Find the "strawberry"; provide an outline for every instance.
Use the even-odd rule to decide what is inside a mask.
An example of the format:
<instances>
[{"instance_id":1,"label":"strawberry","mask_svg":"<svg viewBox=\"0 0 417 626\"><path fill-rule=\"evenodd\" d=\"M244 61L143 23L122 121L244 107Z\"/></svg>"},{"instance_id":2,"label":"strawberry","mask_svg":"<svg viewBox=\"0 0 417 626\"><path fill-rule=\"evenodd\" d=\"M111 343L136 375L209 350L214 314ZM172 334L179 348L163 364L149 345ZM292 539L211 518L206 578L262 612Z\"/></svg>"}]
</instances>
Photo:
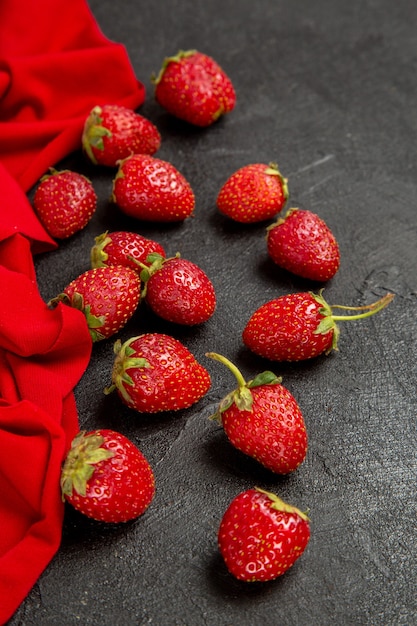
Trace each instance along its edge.
<instances>
[{"instance_id":1,"label":"strawberry","mask_svg":"<svg viewBox=\"0 0 417 626\"><path fill-rule=\"evenodd\" d=\"M242 335L243 341L250 350L263 357L275 361L298 361L308 359L324 353L328 354L333 350L337 350L339 331L336 321L357 320L371 316L386 307L393 298L393 294L388 293L379 300L369 305L358 307L335 305L329 306L323 297L321 289L319 294L304 292L282 296L266 303L259 307L250 318L245 327ZM332 314L334 308L350 310L356 313L346 316Z\"/></svg>"},{"instance_id":2,"label":"strawberry","mask_svg":"<svg viewBox=\"0 0 417 626\"><path fill-rule=\"evenodd\" d=\"M140 292L141 284L138 274L130 268L119 266L109 266L96 268L88 270L79 276L68 285L61 294L49 302L52 307L61 301L66 304L80 310L84 313L93 342L107 338L118 332L129 320L137 309L140 299Z\"/></svg>"},{"instance_id":3,"label":"strawberry","mask_svg":"<svg viewBox=\"0 0 417 626\"><path fill-rule=\"evenodd\" d=\"M95 238L95 243L90 251L91 265L93 268L114 265L121 265L132 268L136 271L140 270L139 263L145 264L148 256L153 253L157 253L160 257L165 257L165 250L159 243L151 240L137 233L124 231L115 231L110 233L107 231Z\"/></svg>"},{"instance_id":4,"label":"strawberry","mask_svg":"<svg viewBox=\"0 0 417 626\"><path fill-rule=\"evenodd\" d=\"M109 104L102 106L96 106L92 109L85 122L82 137L82 146L89 159L95 164L113 167L117 166L117 162L132 154L153 154L159 149L161 142L161 137L157 127L147 119L134 111L122 106Z\"/></svg>"},{"instance_id":5,"label":"strawberry","mask_svg":"<svg viewBox=\"0 0 417 626\"><path fill-rule=\"evenodd\" d=\"M112 199L125 214L140 220L162 222L173 222L182 221L193 213L195 205L195 196L189 183L179 171L169 162L147 155L133 155L120 162L119 168L113 183Z\"/></svg>"},{"instance_id":6,"label":"strawberry","mask_svg":"<svg viewBox=\"0 0 417 626\"><path fill-rule=\"evenodd\" d=\"M153 79L155 87L155 97L158 103L172 115L189 123L201 127L206 127L210 125L222 116L233 110L236 102L236 94L231 80L213 58L196 50L180 51L174 56L165 58L161 69L157 77Z\"/></svg>"},{"instance_id":7,"label":"strawberry","mask_svg":"<svg viewBox=\"0 0 417 626\"><path fill-rule=\"evenodd\" d=\"M234 447L258 461L269 470L279 474L287 474L296 470L305 458L307 450L307 434L303 416L294 396L281 384L281 380L269 371L263 372L247 383L237 367L224 357L216 353L206 353L208 357L212 358L226 365L236 377L239 387L227 395L220 404L217 412L213 417L222 425L226 435Z\"/></svg>"},{"instance_id":8,"label":"strawberry","mask_svg":"<svg viewBox=\"0 0 417 626\"><path fill-rule=\"evenodd\" d=\"M204 367L200 365L188 349L179 341L168 335L156 333L148 333L140 336L131 338L124 343L117 341L114 347L116 355L112 373L112 384L104 390L107 395L116 389L121 400L129 407L141 413L154 413L164 411L174 411L187 408L201 399L207 392L211 383L209 374Z\"/></svg>"},{"instance_id":9,"label":"strawberry","mask_svg":"<svg viewBox=\"0 0 417 626\"><path fill-rule=\"evenodd\" d=\"M111 523L125 522L134 519L143 514L153 500L155 492L155 484L153 472L147 460L138 448L122 434L108 429L101 429L89 432L81 431L74 439L63 466L61 477L61 487L63 498L81 513L96 520Z\"/></svg>"},{"instance_id":10,"label":"strawberry","mask_svg":"<svg viewBox=\"0 0 417 626\"><path fill-rule=\"evenodd\" d=\"M340 261L340 253L338 244L333 234L325 222L312 212L295 208L290 208L285 215L267 229L267 250L270 257L277 265L301 277L320 282L326 281L333 277L339 269Z\"/></svg>"},{"instance_id":11,"label":"strawberry","mask_svg":"<svg viewBox=\"0 0 417 626\"><path fill-rule=\"evenodd\" d=\"M297 508L286 503L274 494L255 487L240 493L232 501L223 516L218 531L218 542L219 550L229 571L235 578L247 582L261 582L274 580L288 570L303 553L310 539L310 523L307 515Z\"/></svg>"},{"instance_id":12,"label":"strawberry","mask_svg":"<svg viewBox=\"0 0 417 626\"><path fill-rule=\"evenodd\" d=\"M203 270L191 261L180 258L179 254L172 258L166 259L156 254L148 256L149 267L145 266L140 275L145 286L142 292L142 296L155 314L167 321L190 326L206 322L214 313L216 306L216 296L213 284Z\"/></svg>"},{"instance_id":13,"label":"strawberry","mask_svg":"<svg viewBox=\"0 0 417 626\"><path fill-rule=\"evenodd\" d=\"M52 238L66 239L82 229L88 224L97 207L97 196L90 180L81 174L68 170L58 171L51 167L48 174L42 177L33 197L33 205L41 222Z\"/></svg>"},{"instance_id":14,"label":"strawberry","mask_svg":"<svg viewBox=\"0 0 417 626\"><path fill-rule=\"evenodd\" d=\"M288 197L287 179L283 178L276 164L272 163L268 165L261 163L245 165L233 173L222 186L217 197L217 207L221 213L240 223L254 223L264 221L273 217L281 211Z\"/></svg>"}]
</instances>

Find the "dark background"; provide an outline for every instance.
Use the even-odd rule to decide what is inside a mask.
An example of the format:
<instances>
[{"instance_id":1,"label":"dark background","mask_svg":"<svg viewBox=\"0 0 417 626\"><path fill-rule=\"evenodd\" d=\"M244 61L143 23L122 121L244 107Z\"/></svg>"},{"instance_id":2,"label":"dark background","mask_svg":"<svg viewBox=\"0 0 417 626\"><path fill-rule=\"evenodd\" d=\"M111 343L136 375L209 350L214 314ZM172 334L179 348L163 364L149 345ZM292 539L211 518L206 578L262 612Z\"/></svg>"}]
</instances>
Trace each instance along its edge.
<instances>
[{"instance_id":1,"label":"dark background","mask_svg":"<svg viewBox=\"0 0 417 626\"><path fill-rule=\"evenodd\" d=\"M87 228L52 253L37 257L36 265L41 293L47 301L89 266L89 251L95 236L107 229L132 229L161 242L169 254L179 253L204 268L216 287L219 303L214 317L202 327L187 329L162 323L142 307L120 335L123 340L146 331L168 332L181 340L210 371L213 386L205 398L188 411L157 416L141 416L123 406L116 395L104 397L103 388L110 383L113 339L95 345L91 364L75 391L82 428L108 427L121 431L138 445L154 467L157 495L143 518L112 528L89 520L67 508L61 549L10 622L16 625L86 626L181 625L305 625L356 624L408 626L417 623L415 492L417 229L416 2L409 1L243 0L237 1L168 0L153 2L90 0L91 8L106 36L125 45L138 78L146 85L147 97L139 112L151 119L162 133L162 146L157 156L174 164L190 181L196 196L195 217L179 225L156 226L127 219L109 201L113 172L90 166L79 151L57 165L73 168L91 177L99 197L98 211ZM289 181L290 205L310 209L326 220L339 241L342 259L340 272L324 288L330 304L366 305L389 291L397 295L387 309L369 320L343 324L339 352L301 364L271 364L246 352L240 336L248 317L260 304L285 293L320 288L277 269L266 256L265 225L240 226L220 216L214 204L219 188L231 173L247 163L276 161ZM303 465L289 477L277 477L231 448L221 429L207 418L235 382L227 370L203 355L216 350L236 362L247 378L272 367L300 403L309 433L309 452ZM217 529L223 512L236 494L255 485L274 491L284 499L311 513L312 535L306 552L282 578L263 585L239 583L228 574L217 550ZM209 129L196 129L170 118L154 101L151 74L157 73L165 56L193 47L214 57L230 76L237 90L237 109Z\"/></svg>"}]
</instances>

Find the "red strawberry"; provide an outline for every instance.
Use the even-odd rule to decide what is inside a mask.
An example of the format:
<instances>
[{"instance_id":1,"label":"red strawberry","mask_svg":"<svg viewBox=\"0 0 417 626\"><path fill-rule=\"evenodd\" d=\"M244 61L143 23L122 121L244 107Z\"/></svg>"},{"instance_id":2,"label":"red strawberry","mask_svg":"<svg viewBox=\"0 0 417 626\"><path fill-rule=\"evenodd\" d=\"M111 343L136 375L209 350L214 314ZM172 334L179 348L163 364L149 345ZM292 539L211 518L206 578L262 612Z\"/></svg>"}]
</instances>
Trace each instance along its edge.
<instances>
[{"instance_id":1,"label":"red strawberry","mask_svg":"<svg viewBox=\"0 0 417 626\"><path fill-rule=\"evenodd\" d=\"M338 305L329 306L323 297L321 290L319 294L307 292L285 295L264 304L255 311L244 328L242 337L245 344L251 351L265 358L275 361L298 361L307 359L336 350L339 333L337 321L355 320L368 317L376 313L389 304L394 296L390 293L372 304L361 307L350 307ZM333 315L333 308L352 310L355 314L345 316Z\"/></svg>"},{"instance_id":2,"label":"red strawberry","mask_svg":"<svg viewBox=\"0 0 417 626\"><path fill-rule=\"evenodd\" d=\"M231 80L213 58L195 50L184 51L180 50L177 55L165 58L158 76L154 79L155 89L155 97L159 104L176 117L197 126L206 127L210 125L223 115L229 112L234 108L236 101L236 95Z\"/></svg>"},{"instance_id":3,"label":"red strawberry","mask_svg":"<svg viewBox=\"0 0 417 626\"><path fill-rule=\"evenodd\" d=\"M203 366L199 364L192 354L181 342L165 334L149 333L137 337L133 337L124 343L117 341L115 345L116 355L112 375L112 385L105 390L106 395L116 389L121 400L129 407L143 413L154 413L164 411L174 411L187 408L201 399L207 392L211 383L209 374Z\"/></svg>"},{"instance_id":4,"label":"red strawberry","mask_svg":"<svg viewBox=\"0 0 417 626\"><path fill-rule=\"evenodd\" d=\"M49 173L42 177L34 195L33 204L39 218L45 228L53 238L66 239L85 227L95 212L97 204L97 196L90 180L81 174L68 170L58 171L51 167Z\"/></svg>"},{"instance_id":5,"label":"red strawberry","mask_svg":"<svg viewBox=\"0 0 417 626\"><path fill-rule=\"evenodd\" d=\"M275 579L288 570L303 553L310 539L310 523L307 515L295 507L287 504L274 494L255 487L245 491L234 498L224 514L219 527L218 536L219 550L230 573L238 579L247 582L263 582Z\"/></svg>"},{"instance_id":6,"label":"red strawberry","mask_svg":"<svg viewBox=\"0 0 417 626\"><path fill-rule=\"evenodd\" d=\"M95 244L91 249L90 255L91 259L91 264L93 268L114 265L121 265L132 268L136 271L140 270L138 263L145 264L147 259L150 254L155 253L162 257L165 257L165 250L159 243L151 240L137 233L124 231L116 231L109 233L108 231L95 238Z\"/></svg>"},{"instance_id":7,"label":"red strawberry","mask_svg":"<svg viewBox=\"0 0 417 626\"><path fill-rule=\"evenodd\" d=\"M148 257L148 261L153 261L150 266L144 268L140 275L145 285L142 295L155 314L170 322L186 325L194 325L206 322L214 313L216 306L216 296L213 284L203 270L191 261L182 258L178 255L173 258L165 259L155 254Z\"/></svg>"},{"instance_id":8,"label":"red strawberry","mask_svg":"<svg viewBox=\"0 0 417 626\"><path fill-rule=\"evenodd\" d=\"M340 261L340 252L335 237L323 220L310 211L291 208L285 216L267 229L267 248L269 256L279 266L301 277L316 281L326 281L333 277L339 269Z\"/></svg>"},{"instance_id":9,"label":"red strawberry","mask_svg":"<svg viewBox=\"0 0 417 626\"><path fill-rule=\"evenodd\" d=\"M120 163L118 171L113 183L113 190L112 199L125 214L140 220L162 222L173 222L182 221L193 213L195 205L195 197L190 185L184 177L171 163L146 155L134 155L127 158Z\"/></svg>"},{"instance_id":10,"label":"red strawberry","mask_svg":"<svg viewBox=\"0 0 417 626\"><path fill-rule=\"evenodd\" d=\"M63 496L72 506L85 515L96 520L112 523L126 522L143 514L153 499L155 491L154 475L148 461L134 444L122 434L105 428L87 433L83 431L76 436L63 466L61 477L61 488Z\"/></svg>"},{"instance_id":11,"label":"red strawberry","mask_svg":"<svg viewBox=\"0 0 417 626\"><path fill-rule=\"evenodd\" d=\"M110 337L119 331L129 320L137 309L140 299L140 280L137 272L129 268L121 266L110 266L87 270L68 285L57 297L50 301L50 305L55 305L60 301L82 311L85 315L92 339L98 341Z\"/></svg>"},{"instance_id":12,"label":"red strawberry","mask_svg":"<svg viewBox=\"0 0 417 626\"><path fill-rule=\"evenodd\" d=\"M207 356L223 363L232 371L238 382L238 388L227 395L220 404L217 413L213 417L221 423L228 438L234 447L258 461L268 469L279 474L287 474L297 469L304 460L307 452L307 435L304 421L300 408L291 393L280 384L282 380L269 371L263 372L247 383L238 368L224 357L215 353L208 353Z\"/></svg>"},{"instance_id":13,"label":"red strawberry","mask_svg":"<svg viewBox=\"0 0 417 626\"><path fill-rule=\"evenodd\" d=\"M122 106L109 104L102 106L95 106L91 111L85 122L82 137L83 149L91 161L95 164L113 167L117 166L117 162L132 154L153 154L160 148L161 138L159 131L149 120L132 110Z\"/></svg>"},{"instance_id":14,"label":"red strawberry","mask_svg":"<svg viewBox=\"0 0 417 626\"><path fill-rule=\"evenodd\" d=\"M275 163L268 164L256 163L244 166L231 175L223 185L217 197L217 206L220 212L234 220L241 223L254 223L264 221L273 217L281 211L288 197L287 179L283 178Z\"/></svg>"}]
</instances>

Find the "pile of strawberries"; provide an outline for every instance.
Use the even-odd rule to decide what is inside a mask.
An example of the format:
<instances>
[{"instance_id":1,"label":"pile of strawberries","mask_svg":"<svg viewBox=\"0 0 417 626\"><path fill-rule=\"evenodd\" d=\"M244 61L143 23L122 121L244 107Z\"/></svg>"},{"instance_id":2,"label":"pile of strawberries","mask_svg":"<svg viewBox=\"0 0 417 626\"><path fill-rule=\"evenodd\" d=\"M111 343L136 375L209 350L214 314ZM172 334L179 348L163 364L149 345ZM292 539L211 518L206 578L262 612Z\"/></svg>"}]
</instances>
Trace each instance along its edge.
<instances>
[{"instance_id":1,"label":"pile of strawberries","mask_svg":"<svg viewBox=\"0 0 417 626\"><path fill-rule=\"evenodd\" d=\"M82 310L94 343L117 335L141 306L146 306L157 316L174 324L189 326L205 324L216 312L216 295L211 279L196 264L177 253L169 257L162 245L135 232L114 231L98 234L91 248L91 268L73 280L48 305L52 307L66 305ZM115 169L111 199L123 213L142 221L169 223L186 220L194 213L195 195L189 183L172 164L155 157L162 140L155 125L135 112L113 104L94 107L85 122L81 145L92 163ZM77 434L63 466L61 484L63 497L85 515L105 522L122 522L141 516L155 497L155 479L149 463L136 446L120 433L105 429ZM271 370L263 372L247 382L236 366L223 355L208 351L206 356L226 367L236 378L237 386L220 403L215 416L232 445L276 474L294 473L306 457L308 441L304 418L295 399ZM236 496L222 517L218 533L218 547L231 574L244 581L267 581L284 573L302 554L310 538L310 521L305 513L281 500L277 495L253 487ZM114 343L114 364L106 394L116 391L122 403L141 413L181 410L196 404L211 387L210 373L177 338L162 333L147 333ZM242 341L250 351L272 361L300 361L337 349L338 321L365 318L379 311L392 300L392 293L365 307L330 306L319 291L290 294L265 303L251 314L242 333ZM192 49L167 58L155 80L155 98L170 114L204 128L234 109L236 98L231 80L212 58ZM296 275L322 283L335 276L340 266L340 251L333 233L320 217L307 210L292 208L266 228L266 248L273 263ZM249 163L230 175L217 194L217 209L234 222L246 224L268 221L280 214L289 198L288 182L273 163ZM76 172L52 170L40 180L33 202L36 212L51 236L63 240L85 227L96 210L97 198L90 181ZM335 314L334 309L348 309L348 315Z\"/></svg>"}]
</instances>

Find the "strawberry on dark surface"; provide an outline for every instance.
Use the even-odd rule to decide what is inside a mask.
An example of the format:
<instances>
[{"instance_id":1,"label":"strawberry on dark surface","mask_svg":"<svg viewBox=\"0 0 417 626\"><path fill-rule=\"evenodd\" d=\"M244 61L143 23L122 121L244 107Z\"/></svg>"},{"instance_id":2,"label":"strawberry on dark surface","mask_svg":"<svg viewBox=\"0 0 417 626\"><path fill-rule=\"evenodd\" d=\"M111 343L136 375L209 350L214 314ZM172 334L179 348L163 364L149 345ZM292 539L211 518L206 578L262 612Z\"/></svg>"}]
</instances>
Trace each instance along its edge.
<instances>
[{"instance_id":1,"label":"strawberry on dark surface","mask_svg":"<svg viewBox=\"0 0 417 626\"><path fill-rule=\"evenodd\" d=\"M161 244L137 233L124 231L116 231L110 232L106 231L95 238L95 242L91 249L90 254L91 265L93 268L114 265L122 265L138 271L142 271L138 264L145 264L149 255L155 253L162 257L165 257L165 250Z\"/></svg>"},{"instance_id":2,"label":"strawberry on dark surface","mask_svg":"<svg viewBox=\"0 0 417 626\"><path fill-rule=\"evenodd\" d=\"M218 543L220 552L229 571L237 579L247 582L263 582L273 580L285 573L303 553L310 539L310 522L306 514L297 508L286 503L274 494L255 487L242 492L233 499L223 516L218 531Z\"/></svg>"},{"instance_id":3,"label":"strawberry on dark surface","mask_svg":"<svg viewBox=\"0 0 417 626\"><path fill-rule=\"evenodd\" d=\"M93 342L99 341L107 338L118 332L128 322L135 312L140 302L140 280L137 273L130 268L122 266L111 266L89 269L74 280L55 298L50 301L50 305L55 305L61 301L65 304L81 310L84 314Z\"/></svg>"},{"instance_id":4,"label":"strawberry on dark surface","mask_svg":"<svg viewBox=\"0 0 417 626\"><path fill-rule=\"evenodd\" d=\"M339 247L334 235L324 221L311 211L291 207L284 217L279 219L267 229L267 251L272 260L281 267L301 277L320 282L327 281L335 275L340 265L340 254Z\"/></svg>"},{"instance_id":5,"label":"strawberry on dark surface","mask_svg":"<svg viewBox=\"0 0 417 626\"><path fill-rule=\"evenodd\" d=\"M298 361L308 359L338 349L339 327L337 321L351 321L366 318L385 308L393 298L393 294L389 293L374 303L360 307L354 307L338 305L328 305L321 293L303 292L279 297L260 306L252 315L244 328L242 336L244 344L252 351L258 355L273 361ZM337 315L332 311L336 308L354 312L349 315Z\"/></svg>"},{"instance_id":6,"label":"strawberry on dark surface","mask_svg":"<svg viewBox=\"0 0 417 626\"><path fill-rule=\"evenodd\" d=\"M213 284L204 271L194 263L179 256L167 259L153 255L148 259L154 261L140 274L145 286L142 295L154 313L169 322L190 326L201 324L209 320L215 312L216 304L216 294Z\"/></svg>"},{"instance_id":7,"label":"strawberry on dark surface","mask_svg":"<svg viewBox=\"0 0 417 626\"><path fill-rule=\"evenodd\" d=\"M205 127L209 126L221 117L234 109L236 101L236 94L231 80L213 58L196 50L180 51L174 56L165 58L161 69L158 75L154 80L155 88L155 98L161 106L174 116L196 126Z\"/></svg>"},{"instance_id":8,"label":"strawberry on dark surface","mask_svg":"<svg viewBox=\"0 0 417 626\"><path fill-rule=\"evenodd\" d=\"M153 154L159 149L161 142L161 136L155 125L143 116L128 108L118 105L109 104L101 106L95 106L91 111L85 122L82 137L82 146L89 159L95 164L113 167L117 167L117 162L133 154Z\"/></svg>"},{"instance_id":9,"label":"strawberry on dark surface","mask_svg":"<svg viewBox=\"0 0 417 626\"><path fill-rule=\"evenodd\" d=\"M255 459L271 471L280 474L287 474L296 470L304 460L307 452L307 434L304 419L299 406L292 394L281 383L281 379L269 371L259 374L252 380L246 382L237 367L223 356L215 353L207 353L207 356L224 364L234 374L239 386L222 400L214 417L222 426L232 445L242 452Z\"/></svg>"},{"instance_id":10,"label":"strawberry on dark surface","mask_svg":"<svg viewBox=\"0 0 417 626\"><path fill-rule=\"evenodd\" d=\"M66 239L84 228L89 222L96 210L97 204L97 196L92 183L88 178L76 172L69 170L58 171L51 167L49 173L42 177L33 197L33 205L40 220L45 228L52 237L58 239Z\"/></svg>"},{"instance_id":11,"label":"strawberry on dark surface","mask_svg":"<svg viewBox=\"0 0 417 626\"><path fill-rule=\"evenodd\" d=\"M187 408L199 401L209 390L211 383L210 375L204 367L198 362L190 351L178 340L168 335L160 333L147 333L140 336L134 337L123 343L116 341L114 348L116 354L112 374L112 383L105 391L106 395L116 389L121 400L129 407L141 413L155 413L163 411L175 411Z\"/></svg>"},{"instance_id":12,"label":"strawberry on dark surface","mask_svg":"<svg viewBox=\"0 0 417 626\"><path fill-rule=\"evenodd\" d=\"M175 222L182 221L193 213L195 206L194 192L185 177L169 162L146 155L134 155L125 159L119 164L119 168L113 183L112 199L123 213L140 220L160 222Z\"/></svg>"},{"instance_id":13,"label":"strawberry on dark surface","mask_svg":"<svg viewBox=\"0 0 417 626\"><path fill-rule=\"evenodd\" d=\"M282 176L276 164L253 163L242 167L232 174L221 187L217 197L217 207L221 213L240 223L255 223L267 220L273 217L282 210L288 197L287 179Z\"/></svg>"},{"instance_id":14,"label":"strawberry on dark surface","mask_svg":"<svg viewBox=\"0 0 417 626\"><path fill-rule=\"evenodd\" d=\"M143 454L130 440L120 433L107 429L100 429L92 432L81 431L74 439L63 466L61 477L61 488L64 499L81 513L98 521L113 523L127 522L138 517L144 513L154 498L155 490L155 480L151 466Z\"/></svg>"}]
</instances>

